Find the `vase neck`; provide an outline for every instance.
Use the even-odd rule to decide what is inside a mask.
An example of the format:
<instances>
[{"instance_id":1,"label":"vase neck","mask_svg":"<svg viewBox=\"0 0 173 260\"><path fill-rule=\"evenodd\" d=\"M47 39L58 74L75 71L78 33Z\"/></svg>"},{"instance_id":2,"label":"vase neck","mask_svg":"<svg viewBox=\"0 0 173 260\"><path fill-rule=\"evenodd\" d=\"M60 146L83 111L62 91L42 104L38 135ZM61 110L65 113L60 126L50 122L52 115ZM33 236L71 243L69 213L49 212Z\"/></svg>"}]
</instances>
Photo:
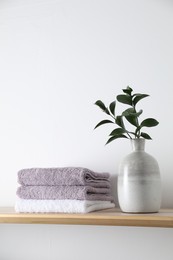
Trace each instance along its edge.
<instances>
[{"instance_id":1,"label":"vase neck","mask_svg":"<svg viewBox=\"0 0 173 260\"><path fill-rule=\"evenodd\" d=\"M145 147L145 139L140 138L138 139L132 139L131 142L132 150L135 151L144 151Z\"/></svg>"}]
</instances>

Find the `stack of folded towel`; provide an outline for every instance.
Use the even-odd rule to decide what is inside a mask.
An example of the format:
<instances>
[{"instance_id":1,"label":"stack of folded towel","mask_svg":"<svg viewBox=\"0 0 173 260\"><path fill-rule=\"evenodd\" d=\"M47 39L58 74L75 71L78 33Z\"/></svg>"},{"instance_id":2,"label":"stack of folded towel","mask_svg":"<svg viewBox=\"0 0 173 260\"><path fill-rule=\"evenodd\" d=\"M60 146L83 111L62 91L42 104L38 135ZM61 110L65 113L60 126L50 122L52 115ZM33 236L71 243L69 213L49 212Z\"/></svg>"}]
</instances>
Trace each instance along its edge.
<instances>
[{"instance_id":1,"label":"stack of folded towel","mask_svg":"<svg viewBox=\"0 0 173 260\"><path fill-rule=\"evenodd\" d=\"M85 168L77 167L66 167L62 168L37 168L23 169L18 172L18 182L21 186L17 190L17 199L15 205L15 210L18 212L53 212L76 213L87 213L92 211L116 207L115 206L114 201L110 191L110 175L107 173L97 173Z\"/></svg>"}]
</instances>

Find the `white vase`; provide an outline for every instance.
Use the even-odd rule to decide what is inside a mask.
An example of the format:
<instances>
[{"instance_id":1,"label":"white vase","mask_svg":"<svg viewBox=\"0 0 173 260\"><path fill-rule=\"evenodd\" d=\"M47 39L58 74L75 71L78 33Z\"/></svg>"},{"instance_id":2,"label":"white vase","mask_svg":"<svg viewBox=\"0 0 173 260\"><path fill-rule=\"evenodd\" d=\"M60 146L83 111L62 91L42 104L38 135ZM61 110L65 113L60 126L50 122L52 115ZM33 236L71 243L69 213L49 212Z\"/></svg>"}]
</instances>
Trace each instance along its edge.
<instances>
[{"instance_id":1,"label":"white vase","mask_svg":"<svg viewBox=\"0 0 173 260\"><path fill-rule=\"evenodd\" d=\"M144 151L145 139L132 139L131 141L133 152L128 155L124 158L120 164L119 168L118 183L118 198L120 207L123 212L132 213L145 213L158 212L160 208L161 202L161 180L159 168L157 161L150 155Z\"/></svg>"}]
</instances>

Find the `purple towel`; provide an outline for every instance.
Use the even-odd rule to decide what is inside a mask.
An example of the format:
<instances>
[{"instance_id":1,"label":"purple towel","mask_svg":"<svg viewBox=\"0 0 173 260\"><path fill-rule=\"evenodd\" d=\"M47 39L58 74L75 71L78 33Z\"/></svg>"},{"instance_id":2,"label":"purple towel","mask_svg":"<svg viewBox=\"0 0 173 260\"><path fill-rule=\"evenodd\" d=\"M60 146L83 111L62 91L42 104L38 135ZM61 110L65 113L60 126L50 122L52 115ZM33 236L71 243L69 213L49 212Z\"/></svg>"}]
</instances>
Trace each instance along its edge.
<instances>
[{"instance_id":1,"label":"purple towel","mask_svg":"<svg viewBox=\"0 0 173 260\"><path fill-rule=\"evenodd\" d=\"M106 188L97 188L89 186L20 186L17 190L17 194L19 198L24 199L31 199L40 200L44 199L49 200L57 200L55 199L62 200L66 199L77 200L96 200L109 201L113 201L113 198L110 193L110 189Z\"/></svg>"},{"instance_id":2,"label":"purple towel","mask_svg":"<svg viewBox=\"0 0 173 260\"><path fill-rule=\"evenodd\" d=\"M18 180L19 184L24 185L32 185L36 186L37 185L41 186L48 185L52 186L57 185L67 185L72 186L72 185L76 186L79 185L83 186L86 185L96 187L110 188L110 179L109 181L110 176L109 173L97 173L85 168L77 167L66 167L62 168L37 168L23 169L18 172Z\"/></svg>"}]
</instances>

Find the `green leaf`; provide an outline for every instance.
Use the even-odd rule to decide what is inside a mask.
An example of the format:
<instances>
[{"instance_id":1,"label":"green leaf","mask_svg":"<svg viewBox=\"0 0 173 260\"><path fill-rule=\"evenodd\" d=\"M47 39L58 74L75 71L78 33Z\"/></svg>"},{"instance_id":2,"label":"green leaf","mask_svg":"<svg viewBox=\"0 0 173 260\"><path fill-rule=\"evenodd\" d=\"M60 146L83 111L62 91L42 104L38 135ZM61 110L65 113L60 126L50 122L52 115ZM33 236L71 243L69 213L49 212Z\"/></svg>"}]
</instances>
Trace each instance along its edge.
<instances>
[{"instance_id":1,"label":"green leaf","mask_svg":"<svg viewBox=\"0 0 173 260\"><path fill-rule=\"evenodd\" d=\"M138 118L143 112L142 108L141 111L140 109L138 113L137 111L134 115L136 115Z\"/></svg>"},{"instance_id":2,"label":"green leaf","mask_svg":"<svg viewBox=\"0 0 173 260\"><path fill-rule=\"evenodd\" d=\"M110 115L110 113L108 109L108 107L107 109L105 105L101 100L97 100L95 103L95 105L99 106L99 108L101 108L103 112L104 112L109 115Z\"/></svg>"},{"instance_id":3,"label":"green leaf","mask_svg":"<svg viewBox=\"0 0 173 260\"><path fill-rule=\"evenodd\" d=\"M158 125L160 123L158 121L153 118L148 118L144 120L143 120L140 125L141 129L143 127L153 127Z\"/></svg>"},{"instance_id":4,"label":"green leaf","mask_svg":"<svg viewBox=\"0 0 173 260\"><path fill-rule=\"evenodd\" d=\"M128 116L135 113L135 112L134 108L129 108L125 110L122 114L122 116Z\"/></svg>"},{"instance_id":5,"label":"green leaf","mask_svg":"<svg viewBox=\"0 0 173 260\"><path fill-rule=\"evenodd\" d=\"M118 95L117 98L118 101L125 104L132 105L132 100L131 96L125 95Z\"/></svg>"},{"instance_id":6,"label":"green leaf","mask_svg":"<svg viewBox=\"0 0 173 260\"><path fill-rule=\"evenodd\" d=\"M128 86L126 89L123 89L123 92L131 96L131 92L134 90Z\"/></svg>"},{"instance_id":7,"label":"green leaf","mask_svg":"<svg viewBox=\"0 0 173 260\"><path fill-rule=\"evenodd\" d=\"M103 120L97 124L94 129L95 129L100 126L104 124L110 123L114 123L110 120Z\"/></svg>"},{"instance_id":8,"label":"green leaf","mask_svg":"<svg viewBox=\"0 0 173 260\"><path fill-rule=\"evenodd\" d=\"M146 139L152 139L147 133L141 132L141 136Z\"/></svg>"},{"instance_id":9,"label":"green leaf","mask_svg":"<svg viewBox=\"0 0 173 260\"><path fill-rule=\"evenodd\" d=\"M129 116L125 116L126 120L133 125L137 127L138 126L138 122L137 117L136 115L127 115Z\"/></svg>"},{"instance_id":10,"label":"green leaf","mask_svg":"<svg viewBox=\"0 0 173 260\"><path fill-rule=\"evenodd\" d=\"M117 116L115 120L115 123L121 127L121 128L125 128L122 116Z\"/></svg>"},{"instance_id":11,"label":"green leaf","mask_svg":"<svg viewBox=\"0 0 173 260\"><path fill-rule=\"evenodd\" d=\"M96 105L102 109L104 112L106 110L106 106L104 104L101 100L97 100L95 103L95 105Z\"/></svg>"},{"instance_id":12,"label":"green leaf","mask_svg":"<svg viewBox=\"0 0 173 260\"><path fill-rule=\"evenodd\" d=\"M109 115L110 115L110 113L107 107L104 112Z\"/></svg>"},{"instance_id":13,"label":"green leaf","mask_svg":"<svg viewBox=\"0 0 173 260\"><path fill-rule=\"evenodd\" d=\"M109 106L109 108L112 114L115 115L115 111L116 101L113 101Z\"/></svg>"},{"instance_id":14,"label":"green leaf","mask_svg":"<svg viewBox=\"0 0 173 260\"><path fill-rule=\"evenodd\" d=\"M118 134L120 135L115 135L108 139L109 140L105 143L107 144L111 142L116 139L121 138L128 138L128 137L122 134Z\"/></svg>"},{"instance_id":15,"label":"green leaf","mask_svg":"<svg viewBox=\"0 0 173 260\"><path fill-rule=\"evenodd\" d=\"M135 94L135 96L133 100L134 107L141 99L142 99L149 96L148 94Z\"/></svg>"},{"instance_id":16,"label":"green leaf","mask_svg":"<svg viewBox=\"0 0 173 260\"><path fill-rule=\"evenodd\" d=\"M143 110L138 111L140 112L135 112L137 111L133 108L129 108L125 110L122 114L122 116L134 116L138 117L142 114Z\"/></svg>"},{"instance_id":17,"label":"green leaf","mask_svg":"<svg viewBox=\"0 0 173 260\"><path fill-rule=\"evenodd\" d=\"M120 134L127 133L127 131L125 129L121 128L117 128L113 130L110 134L110 136L119 135Z\"/></svg>"},{"instance_id":18,"label":"green leaf","mask_svg":"<svg viewBox=\"0 0 173 260\"><path fill-rule=\"evenodd\" d=\"M122 116L125 116L126 120L133 125L137 127L138 127L138 120L137 118L142 114L143 110L141 110L138 112L136 112L134 108L128 108L130 109L126 109L122 114Z\"/></svg>"}]
</instances>

